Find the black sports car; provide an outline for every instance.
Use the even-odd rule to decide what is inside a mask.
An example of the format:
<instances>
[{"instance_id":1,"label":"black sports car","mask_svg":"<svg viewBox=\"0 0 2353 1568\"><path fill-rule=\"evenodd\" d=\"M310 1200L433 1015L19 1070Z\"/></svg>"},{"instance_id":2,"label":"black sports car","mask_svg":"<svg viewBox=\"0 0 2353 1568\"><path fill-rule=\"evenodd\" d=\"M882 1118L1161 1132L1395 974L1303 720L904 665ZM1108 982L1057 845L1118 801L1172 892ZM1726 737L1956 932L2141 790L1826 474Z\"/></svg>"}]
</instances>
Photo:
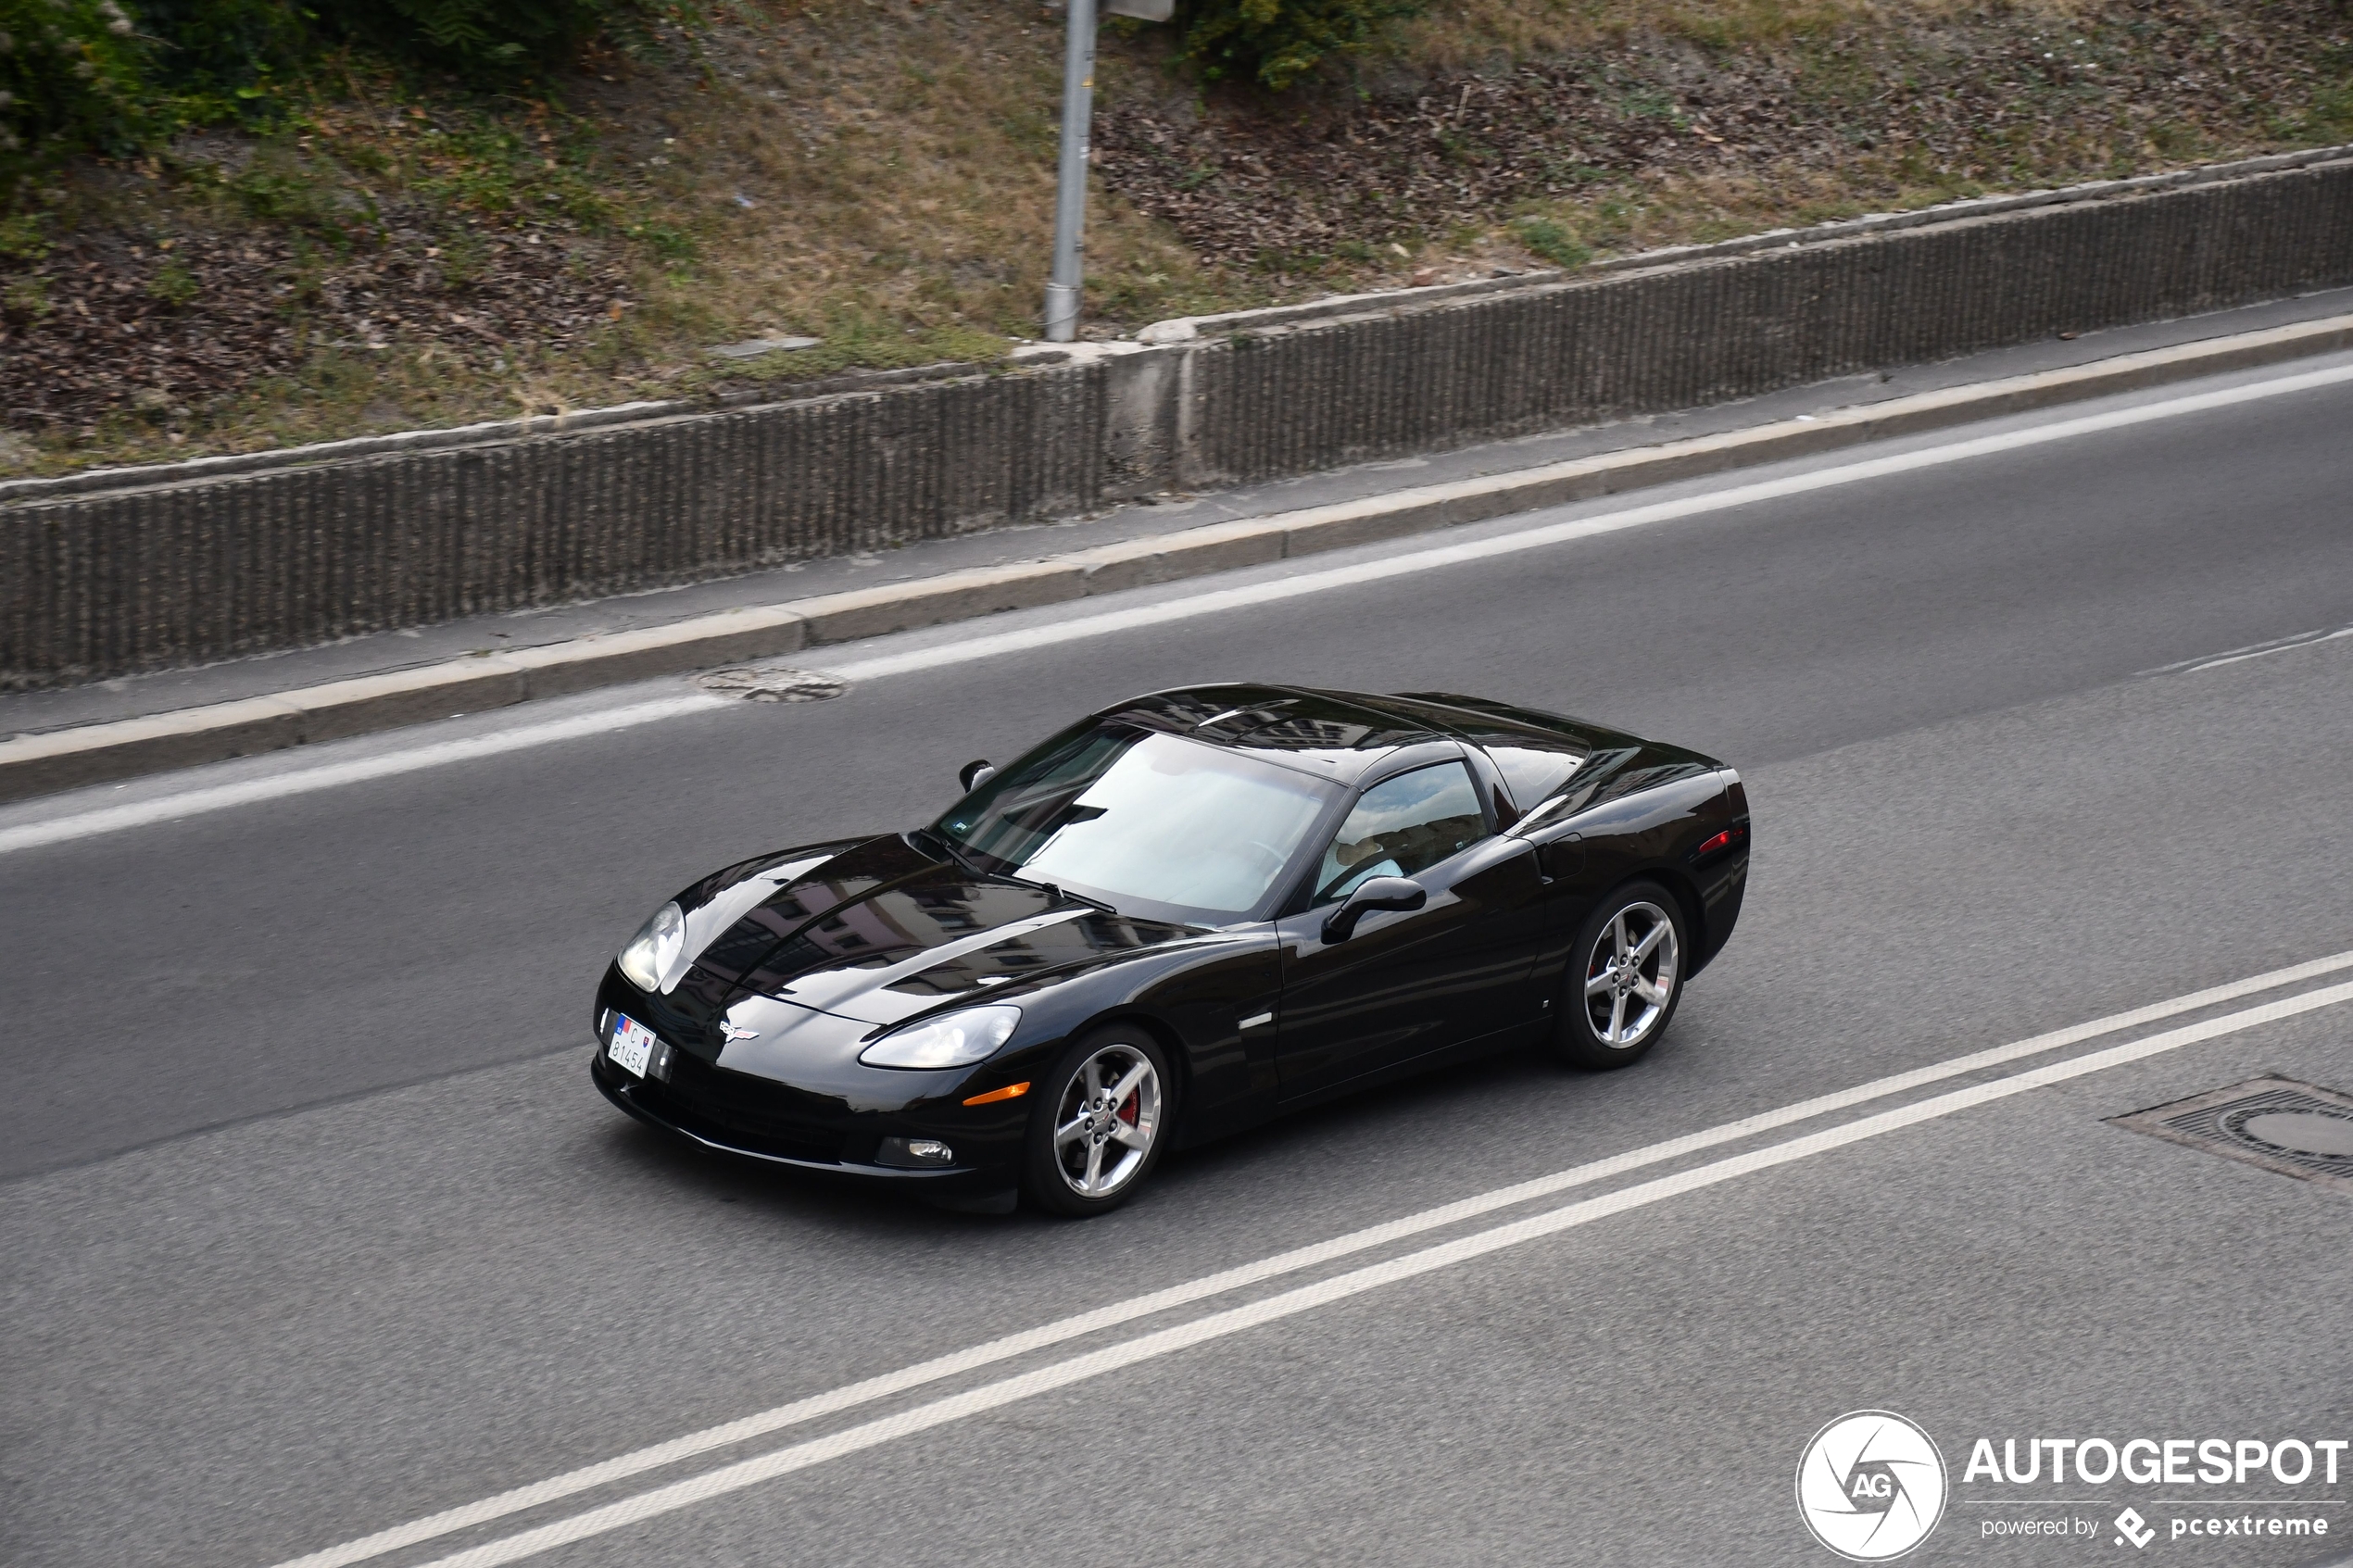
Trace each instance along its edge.
<instances>
[{"instance_id":1,"label":"black sports car","mask_svg":"<svg viewBox=\"0 0 2353 1568\"><path fill-rule=\"evenodd\" d=\"M1543 1040L1579 1067L1620 1067L1645 1053L1668 1025L1683 986L1726 943L1741 908L1750 848L1746 795L1734 771L1704 756L1578 721L1452 694L1367 695L1232 684L1150 694L1088 717L1000 770L971 763L961 800L926 828L769 853L710 875L659 909L610 966L597 998L595 1082L623 1110L707 1146L782 1163L893 1182L953 1207L1007 1211L1020 1195L1063 1214L1097 1213L1131 1197L1166 1147L1213 1139L1293 1108L1514 1043Z\"/></svg>"}]
</instances>

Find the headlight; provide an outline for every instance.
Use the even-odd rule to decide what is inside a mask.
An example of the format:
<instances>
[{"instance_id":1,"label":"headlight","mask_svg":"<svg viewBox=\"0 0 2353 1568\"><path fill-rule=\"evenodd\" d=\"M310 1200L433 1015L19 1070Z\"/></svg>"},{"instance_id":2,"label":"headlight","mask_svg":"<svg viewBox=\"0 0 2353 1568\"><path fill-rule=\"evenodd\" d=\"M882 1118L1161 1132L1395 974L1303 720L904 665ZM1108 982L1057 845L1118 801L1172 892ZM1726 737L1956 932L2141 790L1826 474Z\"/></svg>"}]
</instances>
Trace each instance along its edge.
<instances>
[{"instance_id":1,"label":"headlight","mask_svg":"<svg viewBox=\"0 0 2353 1568\"><path fill-rule=\"evenodd\" d=\"M1019 1007L1002 1005L975 1008L952 1013L885 1036L861 1054L860 1062L873 1066L916 1070L938 1070L970 1065L986 1060L1009 1038L1021 1017Z\"/></svg>"},{"instance_id":2,"label":"headlight","mask_svg":"<svg viewBox=\"0 0 2353 1568\"><path fill-rule=\"evenodd\" d=\"M659 909L619 954L618 964L625 977L643 991L658 991L683 951L686 934L683 911L674 900Z\"/></svg>"}]
</instances>

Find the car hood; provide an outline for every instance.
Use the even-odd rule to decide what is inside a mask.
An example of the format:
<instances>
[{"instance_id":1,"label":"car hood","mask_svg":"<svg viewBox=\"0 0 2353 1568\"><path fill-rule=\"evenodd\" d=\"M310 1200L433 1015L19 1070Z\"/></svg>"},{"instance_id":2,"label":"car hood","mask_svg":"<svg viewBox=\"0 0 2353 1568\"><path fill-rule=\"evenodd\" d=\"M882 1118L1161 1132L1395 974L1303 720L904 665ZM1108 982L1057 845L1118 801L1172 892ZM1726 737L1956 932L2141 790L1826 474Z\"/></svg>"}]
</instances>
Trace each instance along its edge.
<instances>
[{"instance_id":1,"label":"car hood","mask_svg":"<svg viewBox=\"0 0 2353 1568\"><path fill-rule=\"evenodd\" d=\"M732 995L755 994L870 1024L893 1024L936 1007L981 999L994 990L1081 971L1192 934L1186 927L1119 915L1029 883L978 875L923 851L898 834L786 857L711 892L689 912L687 988L708 993L715 982Z\"/></svg>"}]
</instances>

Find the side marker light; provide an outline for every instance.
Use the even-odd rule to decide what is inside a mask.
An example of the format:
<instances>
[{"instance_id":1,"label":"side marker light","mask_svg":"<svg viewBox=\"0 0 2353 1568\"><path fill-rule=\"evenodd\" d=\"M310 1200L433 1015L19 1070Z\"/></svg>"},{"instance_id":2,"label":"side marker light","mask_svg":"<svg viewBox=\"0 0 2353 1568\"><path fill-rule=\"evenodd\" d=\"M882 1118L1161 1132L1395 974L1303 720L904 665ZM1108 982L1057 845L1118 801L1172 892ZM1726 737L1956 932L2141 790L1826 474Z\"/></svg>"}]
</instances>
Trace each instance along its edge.
<instances>
[{"instance_id":1,"label":"side marker light","mask_svg":"<svg viewBox=\"0 0 2353 1568\"><path fill-rule=\"evenodd\" d=\"M977 1106L1017 1098L1026 1094L1031 1086L1030 1082L1024 1082L965 1098L962 1103L966 1106Z\"/></svg>"},{"instance_id":2,"label":"side marker light","mask_svg":"<svg viewBox=\"0 0 2353 1568\"><path fill-rule=\"evenodd\" d=\"M1707 840L1692 853L1692 859L1697 859L1730 847L1746 838L1748 830L1743 826L1737 825L1722 831Z\"/></svg>"}]
</instances>

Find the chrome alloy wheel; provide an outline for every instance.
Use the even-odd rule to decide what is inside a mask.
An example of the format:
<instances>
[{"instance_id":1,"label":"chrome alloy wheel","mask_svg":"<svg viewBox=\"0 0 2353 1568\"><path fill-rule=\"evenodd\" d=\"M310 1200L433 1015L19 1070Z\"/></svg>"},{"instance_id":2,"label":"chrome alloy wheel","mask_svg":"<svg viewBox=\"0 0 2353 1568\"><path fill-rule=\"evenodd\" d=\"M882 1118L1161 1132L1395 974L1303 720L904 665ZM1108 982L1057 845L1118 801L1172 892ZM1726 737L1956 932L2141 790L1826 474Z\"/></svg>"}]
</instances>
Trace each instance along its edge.
<instances>
[{"instance_id":1,"label":"chrome alloy wheel","mask_svg":"<svg viewBox=\"0 0 2353 1568\"><path fill-rule=\"evenodd\" d=\"M1664 909L1650 902L1634 902L1620 909L1603 930L1587 960L1583 999L1593 1035L1603 1045L1622 1050L1642 1044L1658 1026L1674 996L1680 956L1674 924Z\"/></svg>"},{"instance_id":2,"label":"chrome alloy wheel","mask_svg":"<svg viewBox=\"0 0 2353 1568\"><path fill-rule=\"evenodd\" d=\"M1100 1199L1119 1191L1138 1173L1148 1157L1160 1126L1162 1097L1159 1076L1150 1059L1134 1047L1116 1043L1103 1047L1087 1059L1066 1085L1056 1117L1053 1142L1054 1160L1069 1190L1082 1197Z\"/></svg>"}]
</instances>

